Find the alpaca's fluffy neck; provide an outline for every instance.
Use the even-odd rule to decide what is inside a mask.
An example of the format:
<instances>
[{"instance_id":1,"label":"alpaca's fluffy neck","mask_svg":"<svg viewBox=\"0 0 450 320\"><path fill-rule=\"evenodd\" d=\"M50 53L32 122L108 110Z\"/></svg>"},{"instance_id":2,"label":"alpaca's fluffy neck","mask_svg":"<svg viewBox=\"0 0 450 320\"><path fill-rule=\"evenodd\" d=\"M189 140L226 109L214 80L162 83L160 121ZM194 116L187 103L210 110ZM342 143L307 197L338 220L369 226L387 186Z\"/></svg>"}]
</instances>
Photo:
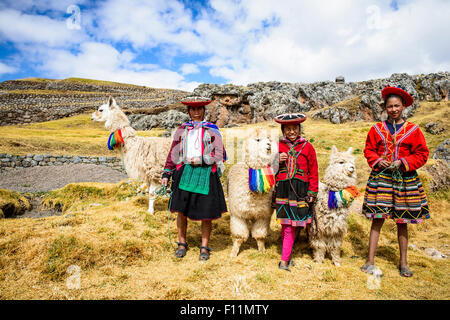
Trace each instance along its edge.
<instances>
[{"instance_id":1,"label":"alpaca's fluffy neck","mask_svg":"<svg viewBox=\"0 0 450 320\"><path fill-rule=\"evenodd\" d=\"M329 189L335 191L339 191L344 189L350 186L354 186L356 184L356 180L354 177L350 177L342 173L339 175L334 172L328 168L327 167L324 177L324 183L327 187Z\"/></svg>"},{"instance_id":2,"label":"alpaca's fluffy neck","mask_svg":"<svg viewBox=\"0 0 450 320\"><path fill-rule=\"evenodd\" d=\"M105 128L111 132L112 132L116 131L120 129L121 130L123 139L126 140L127 138L131 138L136 136L136 131L131 127L128 119L124 113L122 111L118 110L112 110L110 119L105 122Z\"/></svg>"},{"instance_id":3,"label":"alpaca's fluffy neck","mask_svg":"<svg viewBox=\"0 0 450 320\"><path fill-rule=\"evenodd\" d=\"M251 154L249 153L245 155L244 160L246 167L253 169L260 169L265 168L269 166L273 166L273 162L272 155L262 155L257 153Z\"/></svg>"}]
</instances>

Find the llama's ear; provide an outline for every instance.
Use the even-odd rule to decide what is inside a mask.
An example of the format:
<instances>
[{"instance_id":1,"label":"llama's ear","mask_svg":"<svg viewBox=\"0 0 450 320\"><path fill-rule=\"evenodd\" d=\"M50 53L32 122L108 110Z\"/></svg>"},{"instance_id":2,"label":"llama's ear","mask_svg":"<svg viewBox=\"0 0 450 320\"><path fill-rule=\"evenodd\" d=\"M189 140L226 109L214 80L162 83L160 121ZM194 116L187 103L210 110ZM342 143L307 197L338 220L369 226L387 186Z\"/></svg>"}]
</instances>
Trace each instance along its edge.
<instances>
[{"instance_id":1,"label":"llama's ear","mask_svg":"<svg viewBox=\"0 0 450 320\"><path fill-rule=\"evenodd\" d=\"M353 148L351 147L345 152L351 155L353 150Z\"/></svg>"},{"instance_id":2,"label":"llama's ear","mask_svg":"<svg viewBox=\"0 0 450 320\"><path fill-rule=\"evenodd\" d=\"M333 145L331 151L332 155L339 152L338 151L338 150L335 145Z\"/></svg>"},{"instance_id":3,"label":"llama's ear","mask_svg":"<svg viewBox=\"0 0 450 320\"><path fill-rule=\"evenodd\" d=\"M108 102L108 106L111 108L115 107L118 108L118 104L117 106L115 99L111 96L109 96Z\"/></svg>"}]
</instances>

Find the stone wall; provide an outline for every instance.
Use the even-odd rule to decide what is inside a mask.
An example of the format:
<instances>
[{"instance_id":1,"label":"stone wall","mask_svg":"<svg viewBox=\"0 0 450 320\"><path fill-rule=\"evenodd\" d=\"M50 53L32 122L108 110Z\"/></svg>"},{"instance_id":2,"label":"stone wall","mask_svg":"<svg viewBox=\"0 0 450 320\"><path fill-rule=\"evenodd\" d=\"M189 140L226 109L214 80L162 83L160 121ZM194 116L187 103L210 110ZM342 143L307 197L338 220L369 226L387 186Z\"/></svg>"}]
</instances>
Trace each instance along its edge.
<instances>
[{"instance_id":1,"label":"stone wall","mask_svg":"<svg viewBox=\"0 0 450 320\"><path fill-rule=\"evenodd\" d=\"M106 102L110 94L114 97L119 105L125 109L151 108L179 103L179 100L190 93L184 91L167 89L159 89L121 84L100 85L88 83L64 80L12 80L0 83L0 125L8 125L49 121L93 111Z\"/></svg>"},{"instance_id":2,"label":"stone wall","mask_svg":"<svg viewBox=\"0 0 450 320\"><path fill-rule=\"evenodd\" d=\"M15 168L23 168L39 166L58 166L66 164L75 164L79 163L101 165L106 166L124 173L126 172L123 168L121 159L116 157L112 157L100 156L96 157L84 156L54 155L30 154L23 156L8 154L0 154L0 171Z\"/></svg>"}]
</instances>

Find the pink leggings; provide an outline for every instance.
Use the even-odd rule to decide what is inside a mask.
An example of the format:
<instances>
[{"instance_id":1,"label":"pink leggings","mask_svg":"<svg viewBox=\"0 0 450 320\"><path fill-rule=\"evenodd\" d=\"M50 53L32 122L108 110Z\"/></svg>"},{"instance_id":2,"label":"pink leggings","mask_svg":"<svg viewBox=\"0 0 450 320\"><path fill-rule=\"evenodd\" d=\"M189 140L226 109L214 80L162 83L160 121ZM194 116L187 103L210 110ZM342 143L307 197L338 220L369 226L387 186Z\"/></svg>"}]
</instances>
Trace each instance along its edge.
<instances>
[{"instance_id":1,"label":"pink leggings","mask_svg":"<svg viewBox=\"0 0 450 320\"><path fill-rule=\"evenodd\" d=\"M282 253L281 260L288 262L290 258L295 237L295 227L286 224L282 224L281 234L282 246Z\"/></svg>"}]
</instances>

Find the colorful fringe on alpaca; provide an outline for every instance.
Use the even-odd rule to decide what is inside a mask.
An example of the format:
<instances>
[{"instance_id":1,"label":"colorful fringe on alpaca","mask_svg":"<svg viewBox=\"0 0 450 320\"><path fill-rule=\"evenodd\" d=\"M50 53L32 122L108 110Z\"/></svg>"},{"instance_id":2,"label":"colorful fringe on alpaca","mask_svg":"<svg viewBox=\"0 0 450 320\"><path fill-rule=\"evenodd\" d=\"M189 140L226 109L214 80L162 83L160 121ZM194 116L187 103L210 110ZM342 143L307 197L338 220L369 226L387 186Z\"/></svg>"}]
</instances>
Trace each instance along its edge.
<instances>
[{"instance_id":1,"label":"colorful fringe on alpaca","mask_svg":"<svg viewBox=\"0 0 450 320\"><path fill-rule=\"evenodd\" d=\"M249 189L254 192L267 193L275 183L275 179L272 170L270 166L260 169L255 169L249 168Z\"/></svg>"},{"instance_id":2,"label":"colorful fringe on alpaca","mask_svg":"<svg viewBox=\"0 0 450 320\"><path fill-rule=\"evenodd\" d=\"M121 144L124 144L124 142L121 131L120 129L110 134L107 145L109 150L112 150L116 148L120 147Z\"/></svg>"},{"instance_id":3,"label":"colorful fringe on alpaca","mask_svg":"<svg viewBox=\"0 0 450 320\"><path fill-rule=\"evenodd\" d=\"M336 192L331 190L329 191L328 206L330 209L334 209L348 206L359 194L358 190L357 190L356 186L351 186Z\"/></svg>"}]
</instances>

